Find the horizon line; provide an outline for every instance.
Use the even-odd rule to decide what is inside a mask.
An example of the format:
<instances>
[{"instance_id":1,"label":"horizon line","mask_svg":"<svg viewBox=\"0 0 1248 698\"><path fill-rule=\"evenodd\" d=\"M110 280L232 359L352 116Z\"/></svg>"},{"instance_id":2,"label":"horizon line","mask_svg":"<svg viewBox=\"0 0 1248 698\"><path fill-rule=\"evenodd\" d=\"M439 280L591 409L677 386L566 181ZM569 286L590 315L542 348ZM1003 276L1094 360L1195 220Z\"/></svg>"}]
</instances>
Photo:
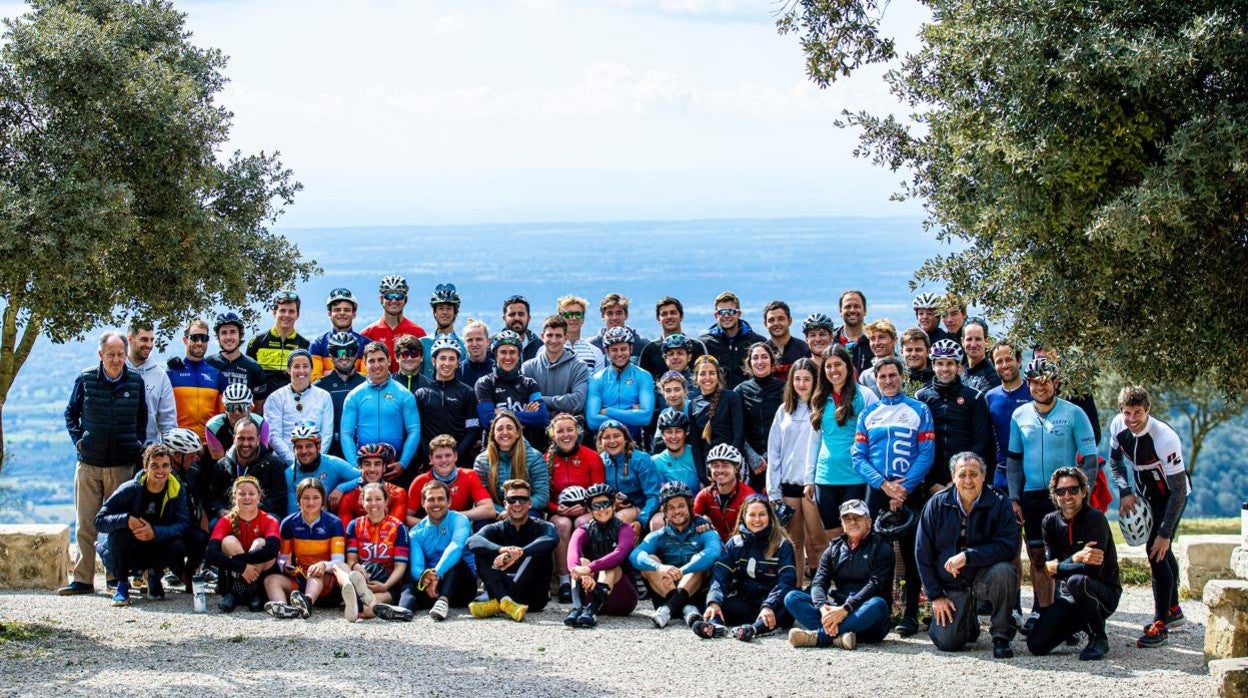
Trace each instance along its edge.
<instances>
[{"instance_id":1,"label":"horizon line","mask_svg":"<svg viewBox=\"0 0 1248 698\"><path fill-rule=\"evenodd\" d=\"M583 219L457 222L439 223L398 223L314 226L274 226L271 231L279 233L286 231L321 231L344 230L364 228L377 229L417 228L462 228L507 225L535 226L544 225L591 225L633 223L709 223L739 221L821 221L826 220L849 221L924 221L924 215L871 216L867 215L825 215L821 216L754 216L720 217L608 219L596 220Z\"/></svg>"}]
</instances>

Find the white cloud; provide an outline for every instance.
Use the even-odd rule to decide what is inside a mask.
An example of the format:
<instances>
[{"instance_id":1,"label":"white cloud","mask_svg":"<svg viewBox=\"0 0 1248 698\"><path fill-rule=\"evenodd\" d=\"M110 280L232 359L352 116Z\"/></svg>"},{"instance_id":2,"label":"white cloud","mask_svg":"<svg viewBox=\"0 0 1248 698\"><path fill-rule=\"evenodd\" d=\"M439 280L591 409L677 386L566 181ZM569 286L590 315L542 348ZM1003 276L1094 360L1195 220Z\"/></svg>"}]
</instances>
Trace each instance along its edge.
<instances>
[{"instance_id":1,"label":"white cloud","mask_svg":"<svg viewBox=\"0 0 1248 698\"><path fill-rule=\"evenodd\" d=\"M449 15L438 18L432 25L432 32L436 35L444 35L455 34L461 32L465 29L466 25L464 17L457 15Z\"/></svg>"}]
</instances>

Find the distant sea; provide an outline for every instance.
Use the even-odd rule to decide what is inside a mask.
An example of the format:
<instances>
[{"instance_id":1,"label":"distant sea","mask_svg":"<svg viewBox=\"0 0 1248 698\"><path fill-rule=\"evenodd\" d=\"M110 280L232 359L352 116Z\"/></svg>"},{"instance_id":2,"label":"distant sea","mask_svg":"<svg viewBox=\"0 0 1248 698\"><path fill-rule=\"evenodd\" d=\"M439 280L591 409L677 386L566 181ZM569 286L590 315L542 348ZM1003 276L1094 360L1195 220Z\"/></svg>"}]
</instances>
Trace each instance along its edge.
<instances>
[{"instance_id":1,"label":"distant sea","mask_svg":"<svg viewBox=\"0 0 1248 698\"><path fill-rule=\"evenodd\" d=\"M665 294L680 298L686 310L685 331L698 336L712 323L713 297L728 289L743 299L744 319L763 335L761 308L774 299L786 300L793 309L796 335L803 316L821 311L837 319L837 298L844 289L862 289L868 301L868 319L889 318L902 327L913 324L908 282L925 259L952 249L924 231L918 218L825 218L498 224L489 225L370 227L283 230L289 240L322 266L325 273L297 289L304 303L298 329L311 339L329 328L323 302L332 287L347 286L362 300L356 327L372 323L380 315L375 285L383 274L404 274L412 288L407 314L427 329L432 325L427 298L438 283L454 283L464 300L459 320L478 317L494 331L500 327L501 299L518 292L530 299L536 329L560 296L572 292L591 301L585 333L598 331L597 303L605 293L618 292L632 299L630 324L648 338L658 334L653 303ZM73 458L62 415L75 373L96 361L94 341L59 346L41 338L16 381L3 414L8 457L0 484L0 522L73 522ZM180 353L181 344L169 344L161 356ZM249 336L268 327L250 327Z\"/></svg>"}]
</instances>

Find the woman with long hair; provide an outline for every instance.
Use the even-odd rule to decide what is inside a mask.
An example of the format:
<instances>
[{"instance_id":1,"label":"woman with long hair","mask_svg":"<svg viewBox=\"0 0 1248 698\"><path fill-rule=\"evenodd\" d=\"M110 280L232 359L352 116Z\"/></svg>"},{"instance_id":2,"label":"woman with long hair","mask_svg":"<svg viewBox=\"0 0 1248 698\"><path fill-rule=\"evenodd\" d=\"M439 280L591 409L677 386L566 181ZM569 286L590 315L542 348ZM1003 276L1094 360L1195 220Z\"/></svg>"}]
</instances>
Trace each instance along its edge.
<instances>
[{"instance_id":1,"label":"woman with long hair","mask_svg":"<svg viewBox=\"0 0 1248 698\"><path fill-rule=\"evenodd\" d=\"M586 488L594 484L604 482L605 474L602 460L596 452L581 443L581 427L576 418L569 413L559 413L552 419L547 431L550 443L546 453L546 460L550 474L550 494L548 506L548 516L560 537L555 553L555 562L560 584L559 591L560 603L572 602L571 578L567 564L567 547L574 530L590 522L591 516L586 502L560 501L565 490L575 487Z\"/></svg>"},{"instance_id":2,"label":"woman with long hair","mask_svg":"<svg viewBox=\"0 0 1248 698\"><path fill-rule=\"evenodd\" d=\"M271 574L263 581L269 601L264 609L276 618L309 618L313 606L322 595L331 600L337 596L337 582L332 572L334 565L345 561L345 530L340 519L326 510L327 499L325 488L319 479L305 478L296 485L296 498L298 509L283 520L280 527L281 541L278 564L281 574ZM354 591L349 585L341 589L343 601L353 606L357 603Z\"/></svg>"},{"instance_id":3,"label":"woman with long hair","mask_svg":"<svg viewBox=\"0 0 1248 698\"><path fill-rule=\"evenodd\" d=\"M804 499L805 486L813 482L805 479L810 460L809 449L818 445L818 439L812 426L810 404L814 392L819 369L811 359L803 358L794 362L788 373L781 406L776 413L769 433L767 453L766 491L774 509L781 501L795 511L787 526L787 532L794 545L798 577L798 586L802 585L807 572L806 543L810 543L811 551L810 564L815 564L828 544L815 502Z\"/></svg>"},{"instance_id":4,"label":"woman with long hair","mask_svg":"<svg viewBox=\"0 0 1248 698\"><path fill-rule=\"evenodd\" d=\"M847 501L866 498L866 482L852 465L851 451L854 441L858 416L868 406L878 401L876 394L855 380L851 353L841 344L834 344L826 350L823 367L811 401L810 418L814 442L809 450L809 460L806 468L804 494L806 500L816 505L825 532L829 540L841 536L840 505Z\"/></svg>"},{"instance_id":5,"label":"woman with long hair","mask_svg":"<svg viewBox=\"0 0 1248 698\"><path fill-rule=\"evenodd\" d=\"M487 434L486 447L477 457L474 464L474 470L491 493L499 521L507 517L502 484L511 479L522 479L530 484L532 511L539 512L548 506L550 483L547 465L540 452L531 446L523 436L523 426L515 413L508 410L497 410L490 424Z\"/></svg>"},{"instance_id":6,"label":"woman with long hair","mask_svg":"<svg viewBox=\"0 0 1248 698\"><path fill-rule=\"evenodd\" d=\"M750 377L733 389L742 399L745 447L742 451L751 475L746 481L757 490L761 492L768 466L768 440L772 425L783 400L786 381L777 373L779 357L773 346L766 342L757 342L749 348L744 367L745 373Z\"/></svg>"},{"instance_id":7,"label":"woman with long hair","mask_svg":"<svg viewBox=\"0 0 1248 698\"><path fill-rule=\"evenodd\" d=\"M617 420L609 419L601 425L598 431L597 443L604 468L604 481L614 489L615 505L615 516L633 527L635 540L640 540L643 529L648 532L651 519L659 514L659 490L663 482L649 454L635 444L627 427Z\"/></svg>"},{"instance_id":8,"label":"woman with long hair","mask_svg":"<svg viewBox=\"0 0 1248 698\"><path fill-rule=\"evenodd\" d=\"M711 447L721 443L728 443L739 451L743 448L745 431L743 410L740 396L735 392L726 388L727 384L723 368L713 356L707 354L698 358L694 364L694 377L697 388L690 400L689 414L691 421L690 442L693 449L695 464L698 468L703 482L709 482L705 459ZM762 471L758 476L760 488L762 485Z\"/></svg>"},{"instance_id":9,"label":"woman with long hair","mask_svg":"<svg viewBox=\"0 0 1248 698\"><path fill-rule=\"evenodd\" d=\"M263 494L258 478L245 474L235 480L231 489L232 509L216 523L206 549L205 562L220 570L217 586L220 594L217 607L224 613L232 613L240 603L245 603L252 612L263 610L266 598L260 583L263 577L272 571L280 549L280 523L271 515L259 509Z\"/></svg>"}]
</instances>

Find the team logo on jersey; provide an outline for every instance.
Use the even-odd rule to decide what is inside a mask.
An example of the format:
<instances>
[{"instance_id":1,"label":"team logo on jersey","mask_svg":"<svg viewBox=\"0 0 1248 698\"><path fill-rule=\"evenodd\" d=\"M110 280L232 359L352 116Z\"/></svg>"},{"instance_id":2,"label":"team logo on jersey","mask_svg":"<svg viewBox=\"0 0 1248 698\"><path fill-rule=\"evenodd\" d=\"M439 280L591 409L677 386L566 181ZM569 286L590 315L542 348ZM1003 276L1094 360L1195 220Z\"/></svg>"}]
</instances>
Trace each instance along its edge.
<instances>
[{"instance_id":1,"label":"team logo on jersey","mask_svg":"<svg viewBox=\"0 0 1248 698\"><path fill-rule=\"evenodd\" d=\"M958 405L964 405L965 403L965 398L961 396L959 396L956 401Z\"/></svg>"},{"instance_id":2,"label":"team logo on jersey","mask_svg":"<svg viewBox=\"0 0 1248 698\"><path fill-rule=\"evenodd\" d=\"M390 392L386 392L383 396L385 400L392 400L396 399L394 394Z\"/></svg>"}]
</instances>

